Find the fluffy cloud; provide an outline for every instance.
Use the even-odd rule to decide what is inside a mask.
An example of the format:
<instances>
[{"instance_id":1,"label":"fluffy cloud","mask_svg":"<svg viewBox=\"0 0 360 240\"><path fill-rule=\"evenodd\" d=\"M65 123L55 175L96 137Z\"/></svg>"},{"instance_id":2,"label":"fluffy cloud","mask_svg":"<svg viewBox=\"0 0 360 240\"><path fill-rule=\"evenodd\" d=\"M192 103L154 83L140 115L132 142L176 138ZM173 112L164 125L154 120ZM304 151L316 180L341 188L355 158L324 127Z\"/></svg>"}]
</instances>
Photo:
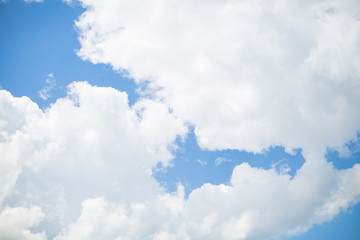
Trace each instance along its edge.
<instances>
[{"instance_id":1,"label":"fluffy cloud","mask_svg":"<svg viewBox=\"0 0 360 240\"><path fill-rule=\"evenodd\" d=\"M18 98L13 98L9 92L1 91L0 94L0 151L1 155L0 162L0 206L4 199L9 193L16 182L18 176L21 171L21 167L27 157L26 152L27 146L20 140L16 142L15 136L21 134L18 131L28 122L37 117L41 116L41 112L36 104L26 97Z\"/></svg>"},{"instance_id":2,"label":"fluffy cloud","mask_svg":"<svg viewBox=\"0 0 360 240\"><path fill-rule=\"evenodd\" d=\"M193 123L200 146L211 150L228 148L259 152L272 145L283 145L290 153L292 148L301 147L306 151L324 152L327 146L340 149L345 141L354 137L360 121L359 99L360 95L360 64L359 49L360 24L359 20L360 6L358 1L315 1L305 3L301 1L236 1L117 1L109 0L103 1L81 0L87 9L76 24L80 32L81 47L78 53L81 57L94 63L109 63L116 69L126 69L137 82L150 81L149 87L155 90L155 95L163 99L174 110L174 114Z\"/></svg>"},{"instance_id":3,"label":"fluffy cloud","mask_svg":"<svg viewBox=\"0 0 360 240\"><path fill-rule=\"evenodd\" d=\"M339 171L332 169L331 165L324 161L316 166L305 166L299 174L293 179L288 175L279 175L274 169L268 170L253 168L245 163L236 167L233 172L230 185L216 185L206 184L192 192L187 200L183 199L180 188L177 195L162 195L150 202L134 203L128 205L109 203L100 198L88 199L83 203L81 215L77 221L69 226L56 240L91 239L249 239L264 239L295 234L305 231L314 224L318 224L330 220L342 210L356 203L356 198L360 193L360 188L357 184L360 180L360 165L356 165L353 169ZM311 175L315 172L321 174L321 178L315 178Z\"/></svg>"},{"instance_id":4,"label":"fluffy cloud","mask_svg":"<svg viewBox=\"0 0 360 240\"><path fill-rule=\"evenodd\" d=\"M15 98L5 91L1 91L1 98L2 140L0 147L1 163L2 178L1 185L1 200L5 199L4 205L29 203L40 206L45 214L45 219L52 229L54 234L64 223L77 216L80 203L89 197L104 196L109 200L125 202L142 201L154 198L163 191L151 176L153 168L160 163L164 166L170 164L173 157L172 152L176 147L173 143L177 137L183 137L187 130L182 121L171 115L168 108L160 102L148 100L141 100L131 107L128 104L127 95L112 88L105 88L93 87L83 82L72 84L69 88L68 97L59 100L43 112L29 98Z\"/></svg>"},{"instance_id":5,"label":"fluffy cloud","mask_svg":"<svg viewBox=\"0 0 360 240\"><path fill-rule=\"evenodd\" d=\"M39 226L40 231L46 230L46 237L57 240L88 239L262 239L303 232L313 225L330 220L341 211L356 203L360 192L360 164L346 170L337 170L320 155L306 155L307 161L293 178L285 173L279 173L275 169L265 170L251 167L245 163L235 167L229 185L206 185L192 191L186 200L183 187L179 185L177 193L167 194L152 177L152 169L160 163L164 166L171 165L172 154L170 149L176 149L175 139L185 135L187 130L182 120L175 117L164 103L154 100L142 99L130 107L127 101L127 95L114 89L91 86L84 81L69 85L68 97L59 99L43 112L28 98L15 98L5 91L1 91L2 140L0 144L1 156L9 156L1 159L2 166L15 165L13 169L9 167L7 171L12 177L10 182L4 175L4 185L1 190L3 200L1 216L7 219L12 216L13 222L7 222L12 226L1 229L1 235L27 239L43 239L45 233L32 233L29 229L43 220ZM11 207L11 205L35 205L40 207ZM29 216L20 221L16 220L19 215Z\"/></svg>"},{"instance_id":6,"label":"fluffy cloud","mask_svg":"<svg viewBox=\"0 0 360 240\"><path fill-rule=\"evenodd\" d=\"M171 230L164 229L158 233L159 238L200 239L205 237L211 239L260 239L305 231L314 224L332 219L342 209L356 203L359 192L358 184L358 166L342 171L336 170L323 158L328 146L344 152L343 144L356 136L360 120L360 84L359 80L360 58L358 53L360 49L360 4L356 1L314 1L310 3L299 1L214 1L105 1L81 0L87 9L75 24L80 32L79 38L81 45L77 55L94 63L108 63L118 70L126 70L140 85L146 83L154 98L162 99L173 110L173 114L195 125L195 133L201 147L212 150L223 149L233 149L260 152L272 145L282 145L289 153L295 148L302 148L306 162L292 180L285 172L278 174L272 170L262 170L243 165L235 168L230 185L215 186L207 184L191 193L185 205L183 219Z\"/></svg>"},{"instance_id":7,"label":"fluffy cloud","mask_svg":"<svg viewBox=\"0 0 360 240\"><path fill-rule=\"evenodd\" d=\"M304 232L313 225L332 220L339 212L357 203L360 195L360 164L345 170L336 170L323 156L327 147L341 148L346 140L353 138L359 128L360 116L359 47L360 38L359 5L358 1L314 1L310 3L277 1L270 3L266 1L149 1L81 0L82 4L87 8L76 23L80 33L81 48L78 55L94 63L108 63L118 70L126 69L139 85L147 86L144 96L150 92L152 99L142 98L132 106L128 105L126 94L111 88L95 87L83 82L70 84L68 97L59 100L43 112L29 98L15 98L5 91L0 91L0 143L1 167L0 184L1 216L7 216L12 208L14 217L21 211L29 213L35 220L13 223L10 229L0 233L9 237L15 228L31 237L44 237L27 231L43 218L47 236L57 240L92 239L265 239ZM306 161L294 177L274 169L267 170L251 167L245 163L235 167L228 185L206 184L192 191L186 200L182 185L175 194L166 193L152 177L152 169L158 165L171 166L172 150L176 150L175 139L184 137L187 131L185 121L195 125L195 133L201 147L213 150L227 148L259 152L273 145L283 145L289 153L294 148L302 148ZM42 208L13 208L15 204L37 205Z\"/></svg>"},{"instance_id":8,"label":"fluffy cloud","mask_svg":"<svg viewBox=\"0 0 360 240\"><path fill-rule=\"evenodd\" d=\"M0 238L4 239L33 240L45 240L45 232L39 233L35 233L30 232L27 228L36 226L43 218L44 216L39 207L35 207L33 206L28 209L20 207L12 208L6 207L0 214Z\"/></svg>"}]
</instances>

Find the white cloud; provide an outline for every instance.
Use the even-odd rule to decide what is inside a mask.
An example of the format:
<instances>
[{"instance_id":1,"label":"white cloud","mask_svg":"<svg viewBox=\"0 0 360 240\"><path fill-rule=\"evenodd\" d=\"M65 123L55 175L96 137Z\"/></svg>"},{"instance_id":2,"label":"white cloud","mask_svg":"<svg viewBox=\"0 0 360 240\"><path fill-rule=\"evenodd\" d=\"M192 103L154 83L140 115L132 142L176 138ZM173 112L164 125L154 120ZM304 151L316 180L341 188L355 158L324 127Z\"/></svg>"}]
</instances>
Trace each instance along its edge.
<instances>
[{"instance_id":1,"label":"white cloud","mask_svg":"<svg viewBox=\"0 0 360 240\"><path fill-rule=\"evenodd\" d=\"M68 230L59 235L55 240L90 239L142 239L146 238L153 239L152 236L158 235L159 231L167 222L170 224L171 219L175 217L180 213L183 204L183 200L177 196L164 195L153 201L146 203L133 203L128 205L111 203L105 202L103 198L89 199L83 202L81 215L75 223L71 224ZM160 237L158 236L155 239Z\"/></svg>"},{"instance_id":2,"label":"white cloud","mask_svg":"<svg viewBox=\"0 0 360 240\"><path fill-rule=\"evenodd\" d=\"M63 2L71 6L73 4L77 1L75 0L62 0Z\"/></svg>"},{"instance_id":3,"label":"white cloud","mask_svg":"<svg viewBox=\"0 0 360 240\"><path fill-rule=\"evenodd\" d=\"M23 0L27 3L36 2L42 2L45 0Z\"/></svg>"},{"instance_id":4,"label":"white cloud","mask_svg":"<svg viewBox=\"0 0 360 240\"><path fill-rule=\"evenodd\" d=\"M281 174L286 174L290 172L291 170L290 166L286 163L283 162L287 160L285 159L281 159L283 160L280 160L274 163L272 163L271 167L274 169L278 169L278 172Z\"/></svg>"},{"instance_id":5,"label":"white cloud","mask_svg":"<svg viewBox=\"0 0 360 240\"><path fill-rule=\"evenodd\" d=\"M209 150L232 149L260 152L273 145L282 145L289 153L295 148L302 148L306 162L293 179L288 176L286 167L277 173L276 169L262 170L243 164L235 168L230 186L206 184L191 193L185 207L183 219L174 227L159 232L159 238L163 236L182 239L237 239L259 239L305 231L314 224L330 220L343 209L355 203L360 190L352 184L358 183L358 165L351 169L343 171L336 170L323 159L327 146L345 152L342 145L355 137L360 125L360 83L358 79L360 75L360 23L359 19L360 5L357 1L314 1L310 3L301 1L219 1L122 1L108 0L104 1L82 0L87 9L75 24L81 32L79 38L81 46L77 54L90 62L111 64L116 70L126 69L137 83L150 82L149 87L156 98L161 99L173 110L173 114L195 125L195 133L200 146ZM206 224L202 219L210 219Z\"/></svg>"},{"instance_id":6,"label":"white cloud","mask_svg":"<svg viewBox=\"0 0 360 240\"><path fill-rule=\"evenodd\" d=\"M51 72L50 74L48 74L46 81L47 86L43 88L43 89L38 92L39 97L43 99L44 100L46 100L51 96L49 92L56 86L56 80Z\"/></svg>"},{"instance_id":7,"label":"white cloud","mask_svg":"<svg viewBox=\"0 0 360 240\"><path fill-rule=\"evenodd\" d=\"M165 167L170 164L175 138L186 135L186 128L183 121L175 117L164 103L153 100L140 100L131 107L128 104L127 95L114 89L91 86L84 82L70 84L68 97L59 99L43 112L29 98L15 98L5 91L0 92L2 100L0 107L3 137L0 146L1 161L2 166L15 164L14 169L8 171L12 176L11 181L2 175L7 186L1 188L2 206L17 205L35 205L41 207L41 215L38 210L32 212L36 220L20 226L10 222L12 228L4 228L3 236L14 233L10 229L23 229L28 234L34 234L25 229L36 225L42 218L47 237L63 240L84 238L92 239L233 239L241 237L248 239L268 238L305 231L314 224L330 220L341 211L356 203L360 192L360 164L348 170L336 170L319 155L307 155L307 161L294 178L284 173L278 173L275 169L265 170L251 167L245 163L235 168L229 185L218 185L206 184L190 193L188 199L184 199L184 187L179 185L177 193L171 195L165 192L151 176L151 170L161 161ZM20 120L12 122L11 118ZM41 238L43 233L35 236Z\"/></svg>"},{"instance_id":8,"label":"white cloud","mask_svg":"<svg viewBox=\"0 0 360 240\"><path fill-rule=\"evenodd\" d=\"M80 31L81 48L78 52L79 56L94 63L109 63L116 69L126 69L137 82L150 81L158 97L165 100L178 116L196 125L195 132L201 147L212 150L229 148L258 152L274 145L283 145L287 151L300 147L307 151L324 152L327 146L341 149L344 141L354 138L360 122L359 95L360 58L358 54L360 46L360 23L358 19L360 8L358 1L312 1L311 3L278 1L273 2L261 1L155 1L103 1L81 0L87 9L76 24Z\"/></svg>"},{"instance_id":9,"label":"white cloud","mask_svg":"<svg viewBox=\"0 0 360 240\"><path fill-rule=\"evenodd\" d=\"M198 159L197 161L200 165L204 167L205 165L206 167L207 163L205 160Z\"/></svg>"},{"instance_id":10,"label":"white cloud","mask_svg":"<svg viewBox=\"0 0 360 240\"><path fill-rule=\"evenodd\" d=\"M40 233L32 233L28 228L36 226L39 222L43 219L44 215L39 207L32 206L29 209L20 207L12 208L7 207L2 211L0 213L0 238L4 239L31 240L45 240L46 238L44 232Z\"/></svg>"},{"instance_id":11,"label":"white cloud","mask_svg":"<svg viewBox=\"0 0 360 240\"><path fill-rule=\"evenodd\" d=\"M9 92L0 89L0 156L1 154L0 163L0 206L5 197L7 196L15 184L18 176L21 171L21 166L24 162L26 158L21 152L25 152L28 146L22 145L24 142L20 140L18 141L15 139L17 135L22 135L18 131L27 123L40 116L41 112L36 104L26 97L18 98L13 98Z\"/></svg>"},{"instance_id":12,"label":"white cloud","mask_svg":"<svg viewBox=\"0 0 360 240\"><path fill-rule=\"evenodd\" d=\"M59 99L47 109L42 111L32 102L27 98L15 98L5 91L1 91L1 107L2 137L0 144L0 156L6 156L0 159L2 175L0 194L1 200L5 199L4 205L19 203L29 203L40 206L45 214L45 221L55 229L52 235L71 219L77 216L80 203L86 198L103 195L108 199L125 202L134 201L145 201L153 198L163 191L151 176L153 167L160 163L164 166L169 164L173 157L171 150L176 148L174 141L178 136L183 137L187 130L182 120L176 118L169 113L169 108L161 102L146 100L141 100L131 107L128 104L127 94L111 88L105 88L93 87L86 83L80 82L70 85L68 97Z\"/></svg>"},{"instance_id":13,"label":"white cloud","mask_svg":"<svg viewBox=\"0 0 360 240\"><path fill-rule=\"evenodd\" d=\"M313 225L331 220L341 211L357 203L360 195L360 164L346 170L337 170L323 158L327 146L341 149L345 141L355 136L360 120L359 46L359 3L355 1L272 2L262 1L152 1L82 0L87 9L77 23L80 33L81 48L77 54L95 63L110 63L117 69L126 69L138 84L148 81L155 100L143 99L130 108L126 94L111 88L94 87L86 83L75 83L70 86L68 95L42 112L29 98L15 98L5 91L0 91L0 156L1 171L0 192L2 206L25 203L40 206L45 216L43 221L51 227L46 233L60 240L85 238L95 239L265 239L304 232ZM185 121L195 125L195 133L201 147L211 149L234 149L258 152L272 145L283 145L289 153L294 148L302 148L306 162L293 178L285 171L267 170L250 167L246 162L234 168L229 185L206 184L195 190L185 200L182 185L176 195L167 194L151 176L152 169L160 162L165 166L171 165L175 139L186 134ZM21 226L24 230L34 225L29 223Z\"/></svg>"},{"instance_id":14,"label":"white cloud","mask_svg":"<svg viewBox=\"0 0 360 240\"><path fill-rule=\"evenodd\" d=\"M215 166L218 166L226 162L232 162L232 160L222 157L219 157L215 159Z\"/></svg>"},{"instance_id":15,"label":"white cloud","mask_svg":"<svg viewBox=\"0 0 360 240\"><path fill-rule=\"evenodd\" d=\"M68 229L62 232L55 240L69 240L82 238L91 239L203 239L264 239L295 234L305 231L314 224L330 220L342 210L356 203L356 197L360 192L358 185L360 173L360 165L356 165L355 168L343 171L333 170L330 165L324 161L316 166L306 166L299 175L292 180L289 175L279 175L274 169L268 170L253 168L245 163L238 166L234 169L230 185L217 185L206 184L192 192L186 201L179 195L163 195L153 201L126 205L110 203L101 198L89 199L83 203L81 215L76 222L70 225ZM314 172L319 172L320 168L322 177L318 179L311 178ZM350 180L351 184L346 182Z\"/></svg>"}]
</instances>

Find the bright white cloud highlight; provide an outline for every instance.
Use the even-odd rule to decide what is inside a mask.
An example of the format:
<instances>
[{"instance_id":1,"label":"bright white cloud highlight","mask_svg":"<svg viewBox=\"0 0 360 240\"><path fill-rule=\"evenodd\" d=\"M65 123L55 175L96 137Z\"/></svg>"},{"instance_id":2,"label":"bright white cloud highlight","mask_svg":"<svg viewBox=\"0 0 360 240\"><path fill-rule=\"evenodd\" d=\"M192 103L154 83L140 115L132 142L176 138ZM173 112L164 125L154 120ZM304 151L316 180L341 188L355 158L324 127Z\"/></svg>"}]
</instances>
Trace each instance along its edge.
<instances>
[{"instance_id":1,"label":"bright white cloud highlight","mask_svg":"<svg viewBox=\"0 0 360 240\"><path fill-rule=\"evenodd\" d=\"M156 96L164 100L174 110L174 114L196 125L195 132L200 146L211 150L227 148L258 152L272 145L283 145L287 151L300 147L305 151L316 151L321 154L329 147L341 149L344 141L354 138L360 122L360 84L359 80L360 72L360 38L359 1L282 1L180 1L121 1L107 0L103 1L81 0L87 9L76 24L80 32L81 48L78 53L81 57L94 63L109 63L116 69L126 69L137 82L150 81L150 87L157 89Z\"/></svg>"}]
</instances>

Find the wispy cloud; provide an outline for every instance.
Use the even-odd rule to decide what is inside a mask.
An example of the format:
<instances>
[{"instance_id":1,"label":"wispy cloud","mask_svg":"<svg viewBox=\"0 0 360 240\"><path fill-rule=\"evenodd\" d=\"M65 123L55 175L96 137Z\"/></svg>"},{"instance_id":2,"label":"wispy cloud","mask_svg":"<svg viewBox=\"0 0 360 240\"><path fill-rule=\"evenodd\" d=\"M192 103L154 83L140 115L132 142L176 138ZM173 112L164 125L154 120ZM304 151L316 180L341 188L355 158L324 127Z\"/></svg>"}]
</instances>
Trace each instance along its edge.
<instances>
[{"instance_id":1,"label":"wispy cloud","mask_svg":"<svg viewBox=\"0 0 360 240\"><path fill-rule=\"evenodd\" d=\"M45 0L23 0L27 3L36 2L40 3L38 2L42 2Z\"/></svg>"},{"instance_id":2,"label":"wispy cloud","mask_svg":"<svg viewBox=\"0 0 360 240\"><path fill-rule=\"evenodd\" d=\"M198 159L197 161L201 166L205 167L207 164L208 163L204 160Z\"/></svg>"},{"instance_id":3,"label":"wispy cloud","mask_svg":"<svg viewBox=\"0 0 360 240\"><path fill-rule=\"evenodd\" d=\"M272 163L271 168L275 170L281 175L283 175L289 173L291 171L291 167L285 162L288 160L284 159L282 159L276 162Z\"/></svg>"},{"instance_id":4,"label":"wispy cloud","mask_svg":"<svg viewBox=\"0 0 360 240\"><path fill-rule=\"evenodd\" d=\"M41 99L46 100L51 96L50 93L50 92L56 85L56 80L51 72L47 77L46 82L47 85L41 90L38 93L38 95Z\"/></svg>"},{"instance_id":5,"label":"wispy cloud","mask_svg":"<svg viewBox=\"0 0 360 240\"><path fill-rule=\"evenodd\" d=\"M224 157L219 157L215 159L215 166L218 166L226 162L232 162L232 160Z\"/></svg>"}]
</instances>

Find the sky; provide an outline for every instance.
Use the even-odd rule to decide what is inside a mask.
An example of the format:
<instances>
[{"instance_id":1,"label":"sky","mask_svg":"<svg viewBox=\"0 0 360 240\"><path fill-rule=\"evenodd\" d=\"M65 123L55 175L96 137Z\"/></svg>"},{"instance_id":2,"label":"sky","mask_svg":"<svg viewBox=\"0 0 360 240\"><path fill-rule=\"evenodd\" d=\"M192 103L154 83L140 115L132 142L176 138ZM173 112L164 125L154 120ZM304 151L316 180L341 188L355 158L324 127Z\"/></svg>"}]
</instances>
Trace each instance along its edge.
<instances>
[{"instance_id":1,"label":"sky","mask_svg":"<svg viewBox=\"0 0 360 240\"><path fill-rule=\"evenodd\" d=\"M360 233L360 98L360 5L356 0L337 1L320 0L307 3L300 1L209 1L81 0L75 1L45 0L41 1L7 0L0 2L0 239L62 240L83 239L289 239L359 239Z\"/></svg>"}]
</instances>

